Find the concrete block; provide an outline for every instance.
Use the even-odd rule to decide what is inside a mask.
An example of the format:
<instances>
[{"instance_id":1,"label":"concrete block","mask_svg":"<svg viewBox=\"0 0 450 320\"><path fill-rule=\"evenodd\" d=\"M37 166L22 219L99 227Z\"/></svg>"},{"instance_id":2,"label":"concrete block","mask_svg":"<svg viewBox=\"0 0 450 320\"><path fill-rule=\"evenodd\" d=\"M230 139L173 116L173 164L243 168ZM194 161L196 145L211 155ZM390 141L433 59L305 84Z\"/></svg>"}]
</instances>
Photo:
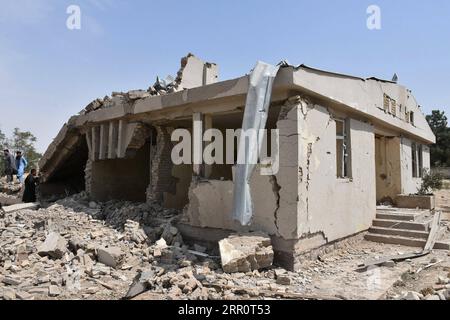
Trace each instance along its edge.
<instances>
[{"instance_id":1,"label":"concrete block","mask_svg":"<svg viewBox=\"0 0 450 320\"><path fill-rule=\"evenodd\" d=\"M108 248L101 248L97 249L97 257L99 262L104 264L113 268L116 268L120 263L123 256L123 254L122 250L118 247L110 247Z\"/></svg>"},{"instance_id":2,"label":"concrete block","mask_svg":"<svg viewBox=\"0 0 450 320\"><path fill-rule=\"evenodd\" d=\"M61 236L57 233L51 232L46 238L43 244L38 247L38 254L41 256L48 256L55 259L61 259L67 251L67 241Z\"/></svg>"},{"instance_id":3,"label":"concrete block","mask_svg":"<svg viewBox=\"0 0 450 320\"><path fill-rule=\"evenodd\" d=\"M223 240L219 241L219 247L223 270L228 273L241 272L247 272L264 268L266 268L272 265L274 253L271 245L271 241L268 236L261 233L251 233L244 235L233 235Z\"/></svg>"},{"instance_id":4,"label":"concrete block","mask_svg":"<svg viewBox=\"0 0 450 320\"><path fill-rule=\"evenodd\" d=\"M395 200L396 205L401 208L413 208L427 209L431 210L435 208L435 196L431 195L424 195L426 196L418 195L398 195Z\"/></svg>"}]
</instances>

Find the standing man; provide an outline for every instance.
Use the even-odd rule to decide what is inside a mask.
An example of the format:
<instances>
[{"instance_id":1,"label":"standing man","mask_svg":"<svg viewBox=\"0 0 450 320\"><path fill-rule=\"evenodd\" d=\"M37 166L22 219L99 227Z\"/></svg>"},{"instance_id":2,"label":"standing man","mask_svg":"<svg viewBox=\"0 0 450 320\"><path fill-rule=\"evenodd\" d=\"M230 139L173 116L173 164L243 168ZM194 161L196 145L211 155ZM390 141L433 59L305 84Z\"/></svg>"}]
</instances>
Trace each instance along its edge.
<instances>
[{"instance_id":1,"label":"standing man","mask_svg":"<svg viewBox=\"0 0 450 320\"><path fill-rule=\"evenodd\" d=\"M4 173L7 177L7 182L13 182L13 175L16 174L17 174L16 163L13 154L12 155L8 149L5 149L4 152L5 171Z\"/></svg>"},{"instance_id":2,"label":"standing man","mask_svg":"<svg viewBox=\"0 0 450 320\"><path fill-rule=\"evenodd\" d=\"M21 186L23 184L24 180L24 173L26 168L28 164L26 159L22 156L22 152L21 151L17 151L16 154L16 158L15 162L16 162L17 173L17 177L20 182Z\"/></svg>"}]
</instances>

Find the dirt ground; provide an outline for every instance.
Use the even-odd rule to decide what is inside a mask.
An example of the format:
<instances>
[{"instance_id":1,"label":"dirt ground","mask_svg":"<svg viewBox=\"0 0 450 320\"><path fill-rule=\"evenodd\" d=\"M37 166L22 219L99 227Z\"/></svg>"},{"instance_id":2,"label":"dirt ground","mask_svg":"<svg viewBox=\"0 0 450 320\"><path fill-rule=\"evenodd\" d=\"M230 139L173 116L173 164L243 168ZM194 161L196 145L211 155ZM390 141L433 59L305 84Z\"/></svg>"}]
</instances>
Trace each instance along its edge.
<instances>
[{"instance_id":1,"label":"dirt ground","mask_svg":"<svg viewBox=\"0 0 450 320\"><path fill-rule=\"evenodd\" d=\"M450 180L445 180L444 183L444 189L435 192L436 200L436 207L437 209L442 211L443 213L443 217L448 220L450 220Z\"/></svg>"}]
</instances>

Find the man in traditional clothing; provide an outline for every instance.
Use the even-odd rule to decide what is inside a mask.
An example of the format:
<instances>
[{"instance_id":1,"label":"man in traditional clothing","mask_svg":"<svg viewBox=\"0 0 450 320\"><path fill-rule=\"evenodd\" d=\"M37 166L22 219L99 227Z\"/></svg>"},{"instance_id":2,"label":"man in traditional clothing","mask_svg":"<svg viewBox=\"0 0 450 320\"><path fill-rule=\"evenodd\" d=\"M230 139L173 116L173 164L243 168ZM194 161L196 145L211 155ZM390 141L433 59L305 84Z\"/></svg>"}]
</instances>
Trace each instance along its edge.
<instances>
[{"instance_id":1,"label":"man in traditional clothing","mask_svg":"<svg viewBox=\"0 0 450 320\"><path fill-rule=\"evenodd\" d=\"M25 170L28 164L27 160L23 156L21 151L17 151L16 154L16 159L17 177L21 184L23 184L24 180L24 176Z\"/></svg>"},{"instance_id":2,"label":"man in traditional clothing","mask_svg":"<svg viewBox=\"0 0 450 320\"><path fill-rule=\"evenodd\" d=\"M7 177L7 182L13 182L13 175L16 174L17 174L16 163L13 154L12 155L8 149L5 149L4 152L4 158L5 168L4 173Z\"/></svg>"},{"instance_id":3,"label":"man in traditional clothing","mask_svg":"<svg viewBox=\"0 0 450 320\"><path fill-rule=\"evenodd\" d=\"M25 187L22 200L25 203L31 203L36 202L36 186L38 182L38 180L36 176L36 169L32 169L30 173L25 180Z\"/></svg>"}]
</instances>

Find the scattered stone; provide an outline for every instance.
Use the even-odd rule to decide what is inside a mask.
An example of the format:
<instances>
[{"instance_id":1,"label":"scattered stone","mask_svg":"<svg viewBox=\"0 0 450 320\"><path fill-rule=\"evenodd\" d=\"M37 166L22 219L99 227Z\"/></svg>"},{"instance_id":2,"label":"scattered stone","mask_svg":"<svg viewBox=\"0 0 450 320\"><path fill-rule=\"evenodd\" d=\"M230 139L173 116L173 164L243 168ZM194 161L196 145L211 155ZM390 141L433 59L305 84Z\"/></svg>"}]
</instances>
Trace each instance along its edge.
<instances>
[{"instance_id":1,"label":"scattered stone","mask_svg":"<svg viewBox=\"0 0 450 320\"><path fill-rule=\"evenodd\" d=\"M13 286L17 286L21 283L20 280L16 279L15 278L6 276L2 278L2 283L3 283L7 285Z\"/></svg>"},{"instance_id":2,"label":"scattered stone","mask_svg":"<svg viewBox=\"0 0 450 320\"><path fill-rule=\"evenodd\" d=\"M223 270L228 273L241 272L247 272L269 267L273 264L273 258L274 254L272 249L270 237L261 233L250 233L252 234L238 235L233 235L220 241L219 244L222 266Z\"/></svg>"},{"instance_id":3,"label":"scattered stone","mask_svg":"<svg viewBox=\"0 0 450 320\"><path fill-rule=\"evenodd\" d=\"M35 298L32 295L26 292L23 292L19 291L15 293L17 299L22 300L32 300Z\"/></svg>"},{"instance_id":4,"label":"scattered stone","mask_svg":"<svg viewBox=\"0 0 450 320\"><path fill-rule=\"evenodd\" d=\"M56 232L51 232L46 238L44 242L38 249L38 254L41 256L48 256L55 259L61 259L67 251L67 241Z\"/></svg>"},{"instance_id":5,"label":"scattered stone","mask_svg":"<svg viewBox=\"0 0 450 320\"><path fill-rule=\"evenodd\" d=\"M118 247L111 247L107 248L101 248L97 249L97 257L99 262L104 264L105 265L113 268L117 268L117 267L121 262L122 256L123 258L123 253L121 249Z\"/></svg>"},{"instance_id":6,"label":"scattered stone","mask_svg":"<svg viewBox=\"0 0 450 320\"><path fill-rule=\"evenodd\" d=\"M35 287L28 290L27 290L29 294L44 295L48 295L49 289L48 287Z\"/></svg>"},{"instance_id":7,"label":"scattered stone","mask_svg":"<svg viewBox=\"0 0 450 320\"><path fill-rule=\"evenodd\" d=\"M403 299L406 300L422 300L420 299L424 297L422 295L418 293L413 291L409 291L404 297Z\"/></svg>"},{"instance_id":8,"label":"scattered stone","mask_svg":"<svg viewBox=\"0 0 450 320\"><path fill-rule=\"evenodd\" d=\"M382 264L382 266L386 267L391 268L395 267L395 262L391 260L389 261L387 261Z\"/></svg>"},{"instance_id":9,"label":"scattered stone","mask_svg":"<svg viewBox=\"0 0 450 320\"><path fill-rule=\"evenodd\" d=\"M49 293L48 293L50 297L56 297L60 295L61 293L61 291L59 287L55 285L51 285L48 290Z\"/></svg>"},{"instance_id":10,"label":"scattered stone","mask_svg":"<svg viewBox=\"0 0 450 320\"><path fill-rule=\"evenodd\" d=\"M276 282L278 284L288 286L291 284L291 280L289 276L285 275L281 275L277 277Z\"/></svg>"},{"instance_id":11,"label":"scattered stone","mask_svg":"<svg viewBox=\"0 0 450 320\"><path fill-rule=\"evenodd\" d=\"M446 277L440 276L439 275L437 284L444 285L449 283L449 279Z\"/></svg>"},{"instance_id":12,"label":"scattered stone","mask_svg":"<svg viewBox=\"0 0 450 320\"><path fill-rule=\"evenodd\" d=\"M12 300L16 299L16 293L10 290L8 290L3 293L3 299L6 300Z\"/></svg>"}]
</instances>

